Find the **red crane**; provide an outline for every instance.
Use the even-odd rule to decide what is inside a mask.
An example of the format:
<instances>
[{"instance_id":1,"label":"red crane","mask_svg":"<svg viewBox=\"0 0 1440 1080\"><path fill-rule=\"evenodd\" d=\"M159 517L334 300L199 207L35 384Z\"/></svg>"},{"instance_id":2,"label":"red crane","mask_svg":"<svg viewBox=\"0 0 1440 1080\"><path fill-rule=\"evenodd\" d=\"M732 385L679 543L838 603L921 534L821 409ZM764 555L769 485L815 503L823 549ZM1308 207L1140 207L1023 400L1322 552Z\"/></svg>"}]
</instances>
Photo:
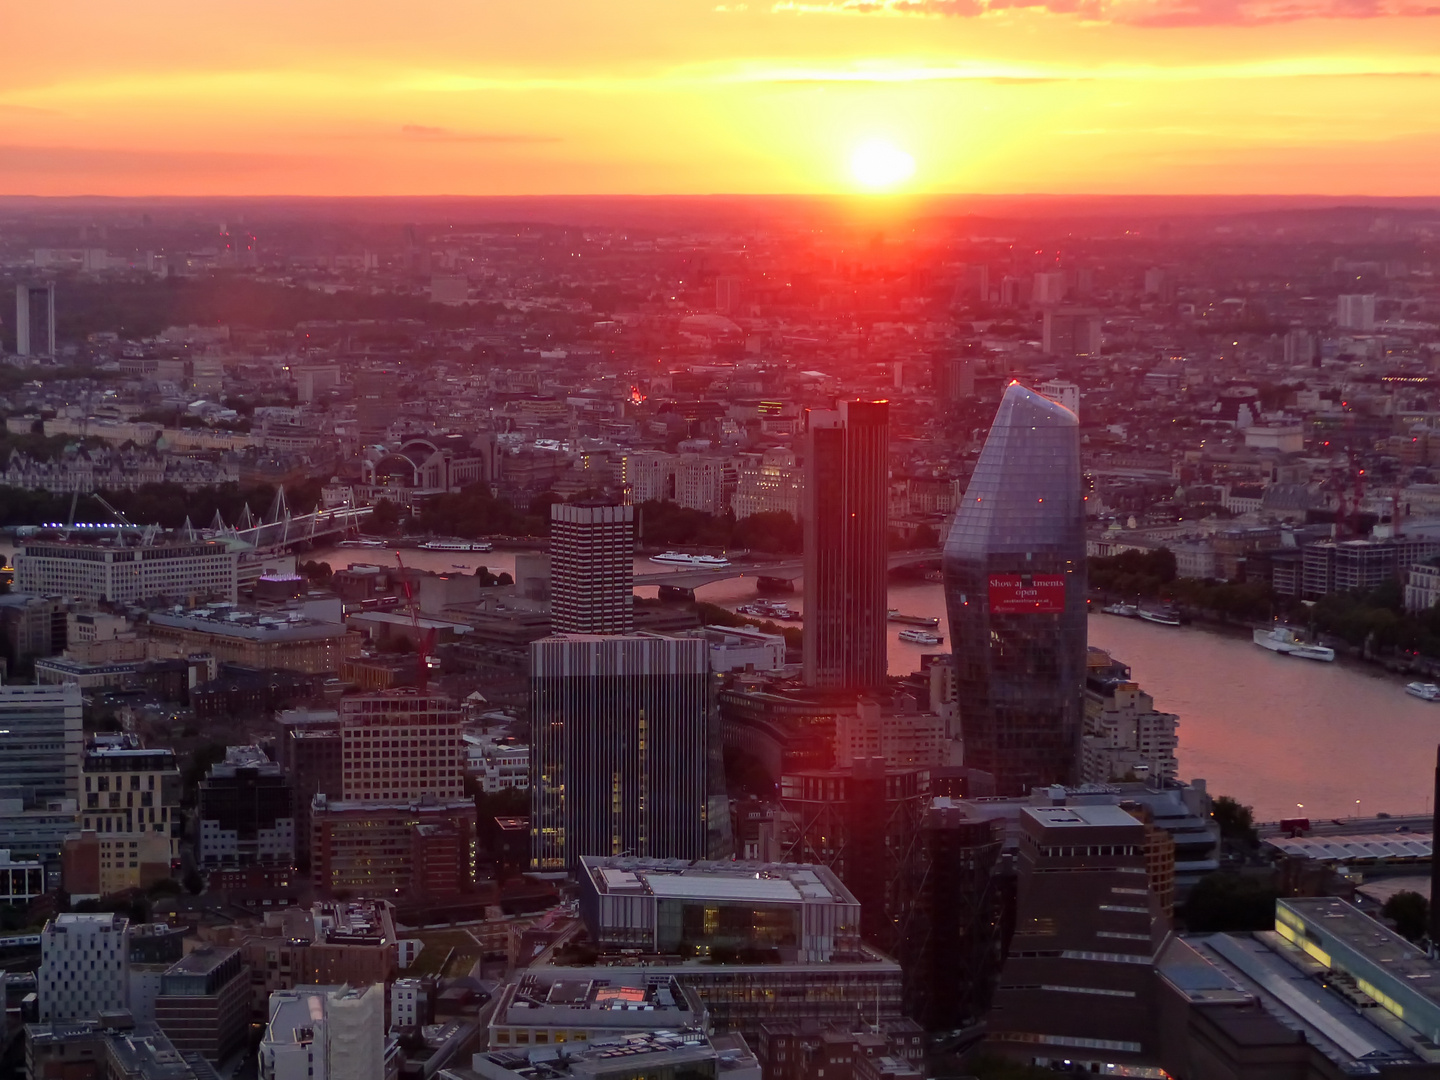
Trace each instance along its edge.
<instances>
[{"instance_id":1,"label":"red crane","mask_svg":"<svg viewBox=\"0 0 1440 1080\"><path fill-rule=\"evenodd\" d=\"M397 550L396 557L401 573L401 581L411 617L417 655L417 691L424 693L428 679L428 661L435 633L433 627L422 632L420 624L419 606L407 569L404 565L401 554Z\"/></svg>"}]
</instances>

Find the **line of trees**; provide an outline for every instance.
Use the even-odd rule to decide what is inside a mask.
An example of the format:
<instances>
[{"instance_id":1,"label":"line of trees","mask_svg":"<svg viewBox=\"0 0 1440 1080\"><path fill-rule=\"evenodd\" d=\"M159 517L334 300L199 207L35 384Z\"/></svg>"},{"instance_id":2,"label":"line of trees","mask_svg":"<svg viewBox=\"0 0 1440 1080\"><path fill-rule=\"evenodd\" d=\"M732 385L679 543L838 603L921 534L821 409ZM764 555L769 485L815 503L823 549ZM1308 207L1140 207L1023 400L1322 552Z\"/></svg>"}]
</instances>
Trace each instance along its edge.
<instances>
[{"instance_id":1,"label":"line of trees","mask_svg":"<svg viewBox=\"0 0 1440 1080\"><path fill-rule=\"evenodd\" d=\"M198 529L209 525L217 510L228 525L237 522L247 504L254 515L263 516L271 507L277 488L271 484L245 485L230 483L187 491L182 485L171 483L146 484L133 491L100 491L104 498L136 525L157 524L170 529L182 526L187 516ZM0 486L0 526L26 525L67 520L73 495ZM294 513L308 512L320 501L322 480L309 480L286 486L286 500ZM76 520L110 520L110 514L93 499L83 493L76 501Z\"/></svg>"}]
</instances>

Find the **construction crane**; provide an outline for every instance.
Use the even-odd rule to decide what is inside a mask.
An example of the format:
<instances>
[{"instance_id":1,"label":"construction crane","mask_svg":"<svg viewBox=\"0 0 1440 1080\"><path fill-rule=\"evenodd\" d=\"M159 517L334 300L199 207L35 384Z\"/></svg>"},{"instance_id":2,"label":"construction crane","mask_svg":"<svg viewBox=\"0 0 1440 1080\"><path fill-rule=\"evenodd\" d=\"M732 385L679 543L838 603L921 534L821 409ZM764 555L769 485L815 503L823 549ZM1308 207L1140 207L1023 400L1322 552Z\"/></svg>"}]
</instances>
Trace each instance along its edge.
<instances>
[{"instance_id":1,"label":"construction crane","mask_svg":"<svg viewBox=\"0 0 1440 1080\"><path fill-rule=\"evenodd\" d=\"M428 679L428 660L433 644L434 632L433 628L422 631L420 624L419 605L407 569L404 565L402 555L397 550L396 559L401 572L401 580L414 631L417 662L416 687L420 693L424 693Z\"/></svg>"}]
</instances>

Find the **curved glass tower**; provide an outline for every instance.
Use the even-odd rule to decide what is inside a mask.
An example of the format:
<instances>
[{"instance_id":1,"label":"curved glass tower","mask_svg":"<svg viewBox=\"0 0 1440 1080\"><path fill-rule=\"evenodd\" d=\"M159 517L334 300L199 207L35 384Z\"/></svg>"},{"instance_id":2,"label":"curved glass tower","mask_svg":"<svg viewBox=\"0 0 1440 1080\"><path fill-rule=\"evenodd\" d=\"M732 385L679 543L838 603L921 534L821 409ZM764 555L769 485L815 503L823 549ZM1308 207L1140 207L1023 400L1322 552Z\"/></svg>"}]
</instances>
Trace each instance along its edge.
<instances>
[{"instance_id":1,"label":"curved glass tower","mask_svg":"<svg viewBox=\"0 0 1440 1080\"><path fill-rule=\"evenodd\" d=\"M1007 389L944 547L943 568L966 766L994 774L999 795L1023 794L1032 786L1074 782L1078 765L1086 652L1086 563L1078 420L1072 411L1014 382Z\"/></svg>"}]
</instances>

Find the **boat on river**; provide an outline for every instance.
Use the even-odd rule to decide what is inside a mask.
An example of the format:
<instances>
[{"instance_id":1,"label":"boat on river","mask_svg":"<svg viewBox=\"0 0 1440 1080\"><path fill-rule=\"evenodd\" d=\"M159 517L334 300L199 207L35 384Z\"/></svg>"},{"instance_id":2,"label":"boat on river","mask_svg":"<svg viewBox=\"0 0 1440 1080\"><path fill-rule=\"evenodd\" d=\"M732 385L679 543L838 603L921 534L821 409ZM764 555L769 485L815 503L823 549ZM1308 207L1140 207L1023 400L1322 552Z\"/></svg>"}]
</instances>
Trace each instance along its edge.
<instances>
[{"instance_id":1,"label":"boat on river","mask_svg":"<svg viewBox=\"0 0 1440 1080\"><path fill-rule=\"evenodd\" d=\"M904 629L899 632L898 636L899 640L909 643L930 646L943 644L943 637L930 631L915 629Z\"/></svg>"},{"instance_id":2,"label":"boat on river","mask_svg":"<svg viewBox=\"0 0 1440 1080\"><path fill-rule=\"evenodd\" d=\"M1139 613L1139 608L1135 605L1120 603L1112 603L1101 608L1102 613L1124 617L1135 618Z\"/></svg>"},{"instance_id":3,"label":"boat on river","mask_svg":"<svg viewBox=\"0 0 1440 1080\"><path fill-rule=\"evenodd\" d=\"M1406 693L1425 701L1432 702L1440 702L1440 687L1432 683L1422 683L1417 681L1407 684L1405 688Z\"/></svg>"},{"instance_id":4,"label":"boat on river","mask_svg":"<svg viewBox=\"0 0 1440 1080\"><path fill-rule=\"evenodd\" d=\"M940 621L938 617L930 617L906 614L896 609L889 609L887 613L887 621L932 629L938 628Z\"/></svg>"},{"instance_id":5,"label":"boat on river","mask_svg":"<svg viewBox=\"0 0 1440 1080\"><path fill-rule=\"evenodd\" d=\"M1328 647L1303 641L1293 628L1282 626L1276 626L1268 629L1260 628L1253 631L1252 639L1254 643L1268 650L1285 655L1325 662L1333 662L1335 658L1334 650Z\"/></svg>"},{"instance_id":6,"label":"boat on river","mask_svg":"<svg viewBox=\"0 0 1440 1080\"><path fill-rule=\"evenodd\" d=\"M729 560L721 556L699 555L673 551L650 557L649 561L660 564L682 566L701 569L723 568L730 565Z\"/></svg>"},{"instance_id":7,"label":"boat on river","mask_svg":"<svg viewBox=\"0 0 1440 1080\"><path fill-rule=\"evenodd\" d=\"M1181 626L1181 621L1177 612L1169 608L1139 608L1136 613L1140 619L1156 624L1170 626Z\"/></svg>"}]
</instances>

